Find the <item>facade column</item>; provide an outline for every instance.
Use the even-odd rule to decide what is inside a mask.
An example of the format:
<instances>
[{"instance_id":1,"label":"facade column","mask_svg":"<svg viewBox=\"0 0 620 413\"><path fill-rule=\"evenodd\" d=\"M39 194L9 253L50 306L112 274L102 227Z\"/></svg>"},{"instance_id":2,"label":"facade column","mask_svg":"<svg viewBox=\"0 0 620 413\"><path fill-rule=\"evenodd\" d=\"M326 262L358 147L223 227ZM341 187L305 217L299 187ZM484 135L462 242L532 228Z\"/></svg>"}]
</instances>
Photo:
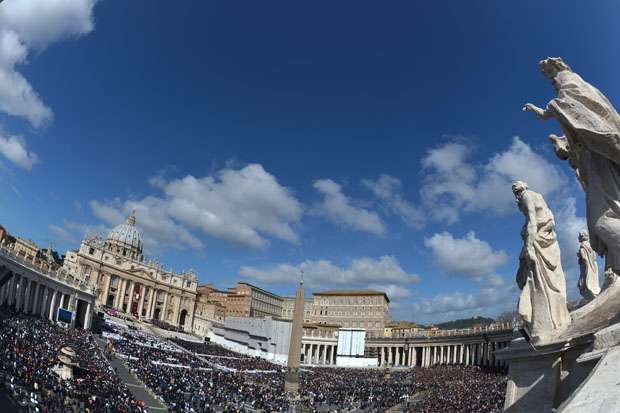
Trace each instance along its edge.
<instances>
[{"instance_id":1,"label":"facade column","mask_svg":"<svg viewBox=\"0 0 620 413\"><path fill-rule=\"evenodd\" d=\"M117 287L115 301L114 305L115 309L120 310L122 309L122 301L123 301L122 297L124 293L125 280L119 277L119 281L117 285Z\"/></svg>"},{"instance_id":2,"label":"facade column","mask_svg":"<svg viewBox=\"0 0 620 413\"><path fill-rule=\"evenodd\" d=\"M322 345L323 349L322 360L322 364L325 365L326 365L327 355L327 347L326 345Z\"/></svg>"},{"instance_id":3,"label":"facade column","mask_svg":"<svg viewBox=\"0 0 620 413\"><path fill-rule=\"evenodd\" d=\"M149 320L153 318L153 313L155 305L155 291L154 287L150 286L149 287L149 292L148 307L146 316Z\"/></svg>"},{"instance_id":4,"label":"facade column","mask_svg":"<svg viewBox=\"0 0 620 413\"><path fill-rule=\"evenodd\" d=\"M395 347L396 357L395 365L401 366L401 348L399 347Z\"/></svg>"},{"instance_id":5,"label":"facade column","mask_svg":"<svg viewBox=\"0 0 620 413\"><path fill-rule=\"evenodd\" d=\"M443 364L444 360L444 346L440 346L440 357L439 364Z\"/></svg>"},{"instance_id":6,"label":"facade column","mask_svg":"<svg viewBox=\"0 0 620 413\"><path fill-rule=\"evenodd\" d=\"M459 360L459 364L463 364L464 362L464 344L462 344L460 345Z\"/></svg>"},{"instance_id":7,"label":"facade column","mask_svg":"<svg viewBox=\"0 0 620 413\"><path fill-rule=\"evenodd\" d=\"M91 304L89 301L87 304L86 311L83 328L84 330L88 330L90 327L92 319L92 311Z\"/></svg>"},{"instance_id":8,"label":"facade column","mask_svg":"<svg viewBox=\"0 0 620 413\"><path fill-rule=\"evenodd\" d=\"M127 288L129 281L124 279L122 281L122 287L120 292L118 310L124 313L124 308L123 310L125 300L125 296Z\"/></svg>"},{"instance_id":9,"label":"facade column","mask_svg":"<svg viewBox=\"0 0 620 413\"><path fill-rule=\"evenodd\" d=\"M103 306L107 306L107 304L109 293L112 275L110 274L105 274L105 276L103 290L102 304Z\"/></svg>"},{"instance_id":10,"label":"facade column","mask_svg":"<svg viewBox=\"0 0 620 413\"><path fill-rule=\"evenodd\" d=\"M181 305L182 297L180 294L178 297L177 295L177 303L174 316L175 324L178 325L180 324L180 309Z\"/></svg>"},{"instance_id":11,"label":"facade column","mask_svg":"<svg viewBox=\"0 0 620 413\"><path fill-rule=\"evenodd\" d=\"M380 358L379 359L380 361L379 366L383 366L385 363L385 349L382 345L379 349Z\"/></svg>"},{"instance_id":12,"label":"facade column","mask_svg":"<svg viewBox=\"0 0 620 413\"><path fill-rule=\"evenodd\" d=\"M129 295L126 313L129 314L131 314L131 310L134 297L134 293L135 283L134 281L129 281L130 285L129 290Z\"/></svg>"},{"instance_id":13,"label":"facade column","mask_svg":"<svg viewBox=\"0 0 620 413\"><path fill-rule=\"evenodd\" d=\"M138 317L140 320L143 316L142 315L144 304L145 299L146 295L146 286L142 285L141 286L140 299L138 307Z\"/></svg>"},{"instance_id":14,"label":"facade column","mask_svg":"<svg viewBox=\"0 0 620 413\"><path fill-rule=\"evenodd\" d=\"M119 305L120 297L122 286L123 280L121 279L120 278L116 285L116 290L114 300L112 305L114 309L118 309Z\"/></svg>"},{"instance_id":15,"label":"facade column","mask_svg":"<svg viewBox=\"0 0 620 413\"><path fill-rule=\"evenodd\" d=\"M168 297L169 293L166 291L164 291L164 299L162 309L161 311L162 321L166 321Z\"/></svg>"}]
</instances>

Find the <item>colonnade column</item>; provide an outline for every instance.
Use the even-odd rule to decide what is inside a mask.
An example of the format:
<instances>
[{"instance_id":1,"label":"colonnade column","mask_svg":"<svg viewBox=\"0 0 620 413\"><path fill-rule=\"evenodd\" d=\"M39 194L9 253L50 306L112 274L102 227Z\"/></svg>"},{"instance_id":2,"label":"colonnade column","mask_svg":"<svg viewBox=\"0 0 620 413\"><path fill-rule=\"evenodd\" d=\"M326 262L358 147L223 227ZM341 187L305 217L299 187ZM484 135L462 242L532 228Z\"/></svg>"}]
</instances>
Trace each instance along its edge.
<instances>
[{"instance_id":1,"label":"colonnade column","mask_svg":"<svg viewBox=\"0 0 620 413\"><path fill-rule=\"evenodd\" d=\"M32 280L28 278L26 278L23 303L21 310L24 313L28 313L29 306L30 302L30 296L32 285Z\"/></svg>"},{"instance_id":2,"label":"colonnade column","mask_svg":"<svg viewBox=\"0 0 620 413\"><path fill-rule=\"evenodd\" d=\"M44 285L43 284L43 288L42 301L41 306L39 310L39 314L42 318L46 316L47 308L47 304L49 297L49 288Z\"/></svg>"},{"instance_id":3,"label":"colonnade column","mask_svg":"<svg viewBox=\"0 0 620 413\"><path fill-rule=\"evenodd\" d=\"M50 321L54 321L55 316L54 311L57 295L57 291L55 290L54 289L51 296L50 303L49 313L48 317Z\"/></svg>"}]
</instances>

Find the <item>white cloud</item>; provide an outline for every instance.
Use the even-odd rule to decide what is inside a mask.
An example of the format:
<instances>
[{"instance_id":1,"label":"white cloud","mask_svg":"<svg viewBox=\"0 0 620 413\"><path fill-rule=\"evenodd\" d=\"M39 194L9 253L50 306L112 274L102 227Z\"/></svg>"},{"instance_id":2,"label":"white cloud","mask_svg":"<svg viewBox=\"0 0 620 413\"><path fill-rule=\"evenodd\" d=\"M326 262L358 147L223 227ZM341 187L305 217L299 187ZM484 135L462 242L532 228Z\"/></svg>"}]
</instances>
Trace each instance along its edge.
<instances>
[{"instance_id":1,"label":"white cloud","mask_svg":"<svg viewBox=\"0 0 620 413\"><path fill-rule=\"evenodd\" d=\"M411 203L405 200L402 194L402 184L400 180L387 174L381 174L378 179L374 181L369 179L362 180L362 184L368 188L373 194L383 202L388 212L395 214L401 218L409 227L416 229L420 229L424 227L425 223L425 216L422 210Z\"/></svg>"},{"instance_id":2,"label":"white cloud","mask_svg":"<svg viewBox=\"0 0 620 413\"><path fill-rule=\"evenodd\" d=\"M424 168L429 172L425 179L421 192L425 205L435 219L451 223L458 222L461 211L481 211L488 210L499 215L516 211L510 184L515 180L525 180L532 189L546 196L558 191L566 183L566 177L560 170L532 150L530 146L523 142L519 137L515 137L507 150L491 157L485 165L477 166L468 161L472 151L463 143L449 143L438 148L430 150L422 162Z\"/></svg>"},{"instance_id":3,"label":"white cloud","mask_svg":"<svg viewBox=\"0 0 620 413\"><path fill-rule=\"evenodd\" d=\"M75 238L71 233L71 232L64 228L60 227L56 225L51 224L47 226L49 227L48 228L53 235L67 242L73 243L77 242Z\"/></svg>"},{"instance_id":4,"label":"white cloud","mask_svg":"<svg viewBox=\"0 0 620 413\"><path fill-rule=\"evenodd\" d=\"M311 287L324 289L333 286L345 286L349 288L372 285L404 285L419 282L419 276L407 272L403 269L397 259L392 256L382 256L377 259L366 257L355 259L346 267L339 266L328 260L307 260L297 265L287 264L281 264L265 269L248 266L240 267L239 274L245 277L259 282L272 284L279 283L293 285L298 282L301 269L303 270L305 283Z\"/></svg>"},{"instance_id":5,"label":"white cloud","mask_svg":"<svg viewBox=\"0 0 620 413\"><path fill-rule=\"evenodd\" d=\"M42 101L30 84L16 68L18 65L27 63L28 48L43 49L51 43L66 37L84 35L93 29L92 14L95 0L11 0L3 2L0 9L0 110L13 116L25 117L35 128L52 119L52 111Z\"/></svg>"},{"instance_id":6,"label":"white cloud","mask_svg":"<svg viewBox=\"0 0 620 413\"><path fill-rule=\"evenodd\" d=\"M94 26L92 13L96 0L10 0L3 3L0 9L0 26L18 33L25 43L32 47L43 48L51 43L66 37L84 35L93 30Z\"/></svg>"},{"instance_id":7,"label":"white cloud","mask_svg":"<svg viewBox=\"0 0 620 413\"><path fill-rule=\"evenodd\" d=\"M0 134L0 153L15 164L24 169L31 170L34 164L38 163L38 156L34 153L27 150L25 141L20 136L11 136L5 137Z\"/></svg>"},{"instance_id":8,"label":"white cloud","mask_svg":"<svg viewBox=\"0 0 620 413\"><path fill-rule=\"evenodd\" d=\"M343 227L371 233L380 236L384 235L386 230L382 221L376 213L353 205L352 200L343 194L341 186L329 178L315 181L313 187L323 195L323 200L314 204L313 208L311 212L316 215L325 216L333 222Z\"/></svg>"},{"instance_id":9,"label":"white cloud","mask_svg":"<svg viewBox=\"0 0 620 413\"><path fill-rule=\"evenodd\" d=\"M408 289L401 285L391 284L370 284L367 288L371 289L385 292L391 300L390 306L392 307L401 300L412 296L412 292Z\"/></svg>"},{"instance_id":10,"label":"white cloud","mask_svg":"<svg viewBox=\"0 0 620 413\"><path fill-rule=\"evenodd\" d=\"M91 208L96 216L102 219L110 225L115 225L123 221L131 210L136 209L137 224L144 229L145 245L154 247L160 244L173 245L177 242L185 246L200 248L203 243L189 231L198 230L206 235L256 248L264 247L269 243L267 236L298 244L299 239L293 227L299 223L304 208L288 189L280 185L274 176L265 171L261 165L251 164L239 169L222 169L216 175L197 178L189 175L184 178L169 181L159 178L150 182L163 192L163 196L148 196L139 200L115 200L104 203L91 200Z\"/></svg>"},{"instance_id":11,"label":"white cloud","mask_svg":"<svg viewBox=\"0 0 620 413\"><path fill-rule=\"evenodd\" d=\"M14 67L19 64L25 63L27 54L27 48L20 40L18 35L12 31L2 29L0 32L0 110L12 116L25 117L33 126L37 127L52 118L52 111L41 100L30 84Z\"/></svg>"},{"instance_id":12,"label":"white cloud","mask_svg":"<svg viewBox=\"0 0 620 413\"><path fill-rule=\"evenodd\" d=\"M106 236L107 234L112 228L101 224L97 224L95 225L80 223L72 221L64 221L64 227L68 229L73 231L77 231L81 236L93 235L97 234L99 235Z\"/></svg>"},{"instance_id":13,"label":"white cloud","mask_svg":"<svg viewBox=\"0 0 620 413\"><path fill-rule=\"evenodd\" d=\"M500 289L491 287L485 287L473 293L465 293L457 291L450 293L436 295L430 298L425 298L413 304L412 309L413 313L416 318L425 322L438 322L449 320L469 317L479 315L494 317L501 312L515 308L517 301L518 291L516 285L510 288L504 288Z\"/></svg>"},{"instance_id":14,"label":"white cloud","mask_svg":"<svg viewBox=\"0 0 620 413\"><path fill-rule=\"evenodd\" d=\"M477 277L494 273L497 267L504 265L507 261L508 257L504 251L500 250L495 250L485 241L478 239L472 230L463 238L455 238L451 233L447 232L438 233L429 238L425 238L424 245L432 251L435 263L444 271L451 274L462 275Z\"/></svg>"}]
</instances>

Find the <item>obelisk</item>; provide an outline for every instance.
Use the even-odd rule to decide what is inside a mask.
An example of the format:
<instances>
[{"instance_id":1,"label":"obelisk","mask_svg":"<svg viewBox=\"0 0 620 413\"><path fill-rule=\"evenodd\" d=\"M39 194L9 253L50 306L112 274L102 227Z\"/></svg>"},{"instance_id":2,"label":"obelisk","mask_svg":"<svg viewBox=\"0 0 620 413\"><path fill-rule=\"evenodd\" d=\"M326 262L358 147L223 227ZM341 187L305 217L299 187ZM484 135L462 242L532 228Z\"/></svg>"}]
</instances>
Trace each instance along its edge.
<instances>
[{"instance_id":1,"label":"obelisk","mask_svg":"<svg viewBox=\"0 0 620 413\"><path fill-rule=\"evenodd\" d=\"M301 346L303 331L304 307L303 271L303 270L302 270L299 284L296 293L293 315L293 320L291 332L286 376L284 390L288 393L298 393L299 389L299 370L301 354Z\"/></svg>"}]
</instances>

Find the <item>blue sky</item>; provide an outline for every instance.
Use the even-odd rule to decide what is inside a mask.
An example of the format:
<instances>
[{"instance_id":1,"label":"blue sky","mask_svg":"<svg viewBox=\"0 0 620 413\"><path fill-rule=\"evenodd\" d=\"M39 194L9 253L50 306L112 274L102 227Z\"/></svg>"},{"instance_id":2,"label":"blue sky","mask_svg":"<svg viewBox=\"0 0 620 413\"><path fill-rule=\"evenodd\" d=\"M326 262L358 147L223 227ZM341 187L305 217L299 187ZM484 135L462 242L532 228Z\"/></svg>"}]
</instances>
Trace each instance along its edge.
<instances>
[{"instance_id":1,"label":"blue sky","mask_svg":"<svg viewBox=\"0 0 620 413\"><path fill-rule=\"evenodd\" d=\"M515 178L527 180L533 189L544 193L556 216L571 299L576 297L576 235L583 225L583 195L568 167L554 157L546 135L560 132L556 121L541 122L520 110L525 101L543 106L554 94L549 82L538 72L537 61L548 56L560 56L587 80L601 89L614 102L620 102L620 61L610 45L619 37L619 7L616 1L584 2L351 2L173 2L66 0L7 0L0 6L0 213L7 230L45 245L51 241L61 251L77 247L85 232L106 232L134 208L150 254L177 271L192 267L203 281L225 288L242 279L283 294L292 294L299 269L304 268L310 290L325 288L385 288L393 298L392 317L430 322L482 314L492 316L516 306L515 274L523 219L514 205L508 184Z\"/></svg>"}]
</instances>

